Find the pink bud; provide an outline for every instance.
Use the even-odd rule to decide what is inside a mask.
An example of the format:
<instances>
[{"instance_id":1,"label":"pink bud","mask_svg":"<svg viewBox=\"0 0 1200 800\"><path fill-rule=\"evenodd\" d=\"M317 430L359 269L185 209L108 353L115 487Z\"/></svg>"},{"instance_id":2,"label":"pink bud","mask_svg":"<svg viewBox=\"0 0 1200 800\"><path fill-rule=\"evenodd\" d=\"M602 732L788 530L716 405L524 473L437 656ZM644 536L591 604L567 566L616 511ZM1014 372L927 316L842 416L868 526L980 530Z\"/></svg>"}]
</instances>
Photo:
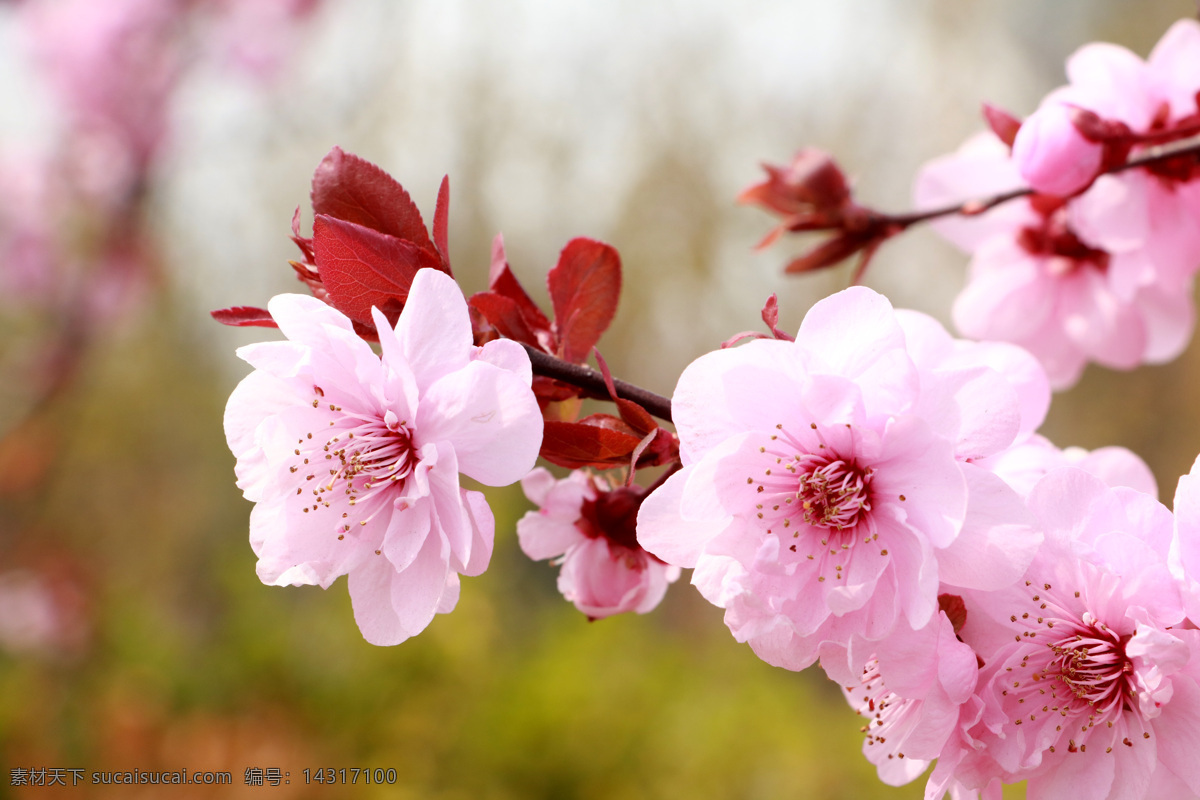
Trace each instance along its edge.
<instances>
[{"instance_id":1,"label":"pink bud","mask_svg":"<svg viewBox=\"0 0 1200 800\"><path fill-rule=\"evenodd\" d=\"M1073 121L1074 108L1054 103L1042 107L1025 120L1017 134L1013 146L1013 159L1022 177L1038 192L1059 196L1071 195L1089 185L1100 172L1103 156L1103 146L1084 137Z\"/></svg>"}]
</instances>

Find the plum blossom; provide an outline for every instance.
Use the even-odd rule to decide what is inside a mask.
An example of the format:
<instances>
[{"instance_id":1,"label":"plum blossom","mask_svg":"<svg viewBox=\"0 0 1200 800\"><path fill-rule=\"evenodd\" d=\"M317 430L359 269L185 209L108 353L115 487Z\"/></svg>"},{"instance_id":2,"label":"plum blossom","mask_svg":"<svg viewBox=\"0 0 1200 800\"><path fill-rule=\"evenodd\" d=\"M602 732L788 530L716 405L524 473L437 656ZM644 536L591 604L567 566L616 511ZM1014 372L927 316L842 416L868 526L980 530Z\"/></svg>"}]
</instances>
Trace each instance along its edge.
<instances>
[{"instance_id":1,"label":"plum blossom","mask_svg":"<svg viewBox=\"0 0 1200 800\"><path fill-rule=\"evenodd\" d=\"M1071 195L1089 185L1101 171L1105 150L1102 144L1088 140L1074 123L1072 109L1065 104L1054 103L1035 113L1022 124L1013 143L1013 159L1021 176L1038 192L1062 196Z\"/></svg>"},{"instance_id":2,"label":"plum blossom","mask_svg":"<svg viewBox=\"0 0 1200 800\"><path fill-rule=\"evenodd\" d=\"M1086 193L1069 201L1038 194L1008 203L978 217L949 219L933 223L936 230L972 256L967 285L954 303L953 316L958 330L968 338L1011 342L1027 349L1041 362L1056 390L1074 385L1088 361L1125 370L1144 362L1162 363L1179 355L1191 335L1194 313L1190 297L1191 271L1200 261L1191 243L1192 227L1182 225L1186 209L1158 195L1147 195L1141 170L1123 172L1120 185L1114 176L1101 176ZM914 191L917 206L932 207L1020 187L1021 180L1005 146L993 134L978 134L951 155L936 159L921 169ZM1149 212L1116 201L1130 192L1153 201ZM1118 226L1117 215L1128 213L1141 222L1135 231L1127 219Z\"/></svg>"},{"instance_id":3,"label":"plum blossom","mask_svg":"<svg viewBox=\"0 0 1200 800\"><path fill-rule=\"evenodd\" d=\"M957 638L953 624L944 611L918 632L900 626L894 635L874 644L855 639L849 648L828 648L821 656L822 667L841 687L851 707L865 719L863 753L876 767L881 781L892 786L903 785L917 778L940 753L959 725L960 710L971 698L976 685L978 669L975 652ZM868 649L866 659L854 650Z\"/></svg>"},{"instance_id":4,"label":"plum blossom","mask_svg":"<svg viewBox=\"0 0 1200 800\"><path fill-rule=\"evenodd\" d=\"M1066 467L1046 475L1033 490L1028 503L1047 539L1024 580L1008 590L966 595L969 614L961 635L987 663L978 677L982 716L969 733L976 745L944 756L954 766L954 777L966 787L981 789L999 777L1005 783L1028 779L1028 797L1146 798L1200 794L1200 765L1195 758L1200 702L1199 632L1184 623L1184 601L1167 565L1173 530L1171 513L1149 495L1124 488L1112 488L1081 470Z\"/></svg>"},{"instance_id":5,"label":"plum blossom","mask_svg":"<svg viewBox=\"0 0 1200 800\"><path fill-rule=\"evenodd\" d=\"M1170 28L1145 62L1126 49L1108 44L1090 44L1077 51L1066 63L1070 84L1051 93L1018 131L1011 156L996 136L978 135L956 153L929 163L917 178L915 193L918 206L930 207L1017 188L1027 179L1039 192L976 218L947 220L934 227L972 256L969 283L954 305L954 320L968 338L1008 340L1028 348L1043 362L1056 389L1074 384L1088 360L1119 369L1173 360L1187 344L1194 322L1190 285L1200 263L1200 180L1195 157L1185 156L1095 177L1099 171L1139 154L1146 145L1168 143L1200 132L1200 109L1195 98L1200 88L1200 22L1183 19ZM1075 127L1080 118L1089 120L1087 137Z\"/></svg>"},{"instance_id":6,"label":"plum blossom","mask_svg":"<svg viewBox=\"0 0 1200 800\"><path fill-rule=\"evenodd\" d=\"M237 353L256 368L232 393L225 412L226 439L237 460L238 485L253 503L250 537L262 582L275 585L317 584L326 589L338 576L347 575L355 618L366 640L375 644L395 644L425 629L435 614L451 611L458 599L460 574L479 575L487 566L493 546L494 519L482 493L461 488L459 473L490 486L514 483L533 467L541 440L542 418L530 387L532 367L520 346L503 340L474 348L466 302L452 279L436 270L420 270L394 330L377 309L374 313L383 355L377 356L344 315L311 296L277 295L268 310L288 340L246 346Z\"/></svg>"},{"instance_id":7,"label":"plum blossom","mask_svg":"<svg viewBox=\"0 0 1200 800\"><path fill-rule=\"evenodd\" d=\"M646 490L636 486L613 488L586 472L577 469L566 478L558 481L546 470L538 467L520 481L527 497L541 508L526 514L516 525L522 550L533 560L557 559L561 567L557 586L564 597L592 620L624 612L646 613L659 605L669 585L679 578L681 569L666 564L641 548L636 540L635 519Z\"/></svg>"},{"instance_id":8,"label":"plum blossom","mask_svg":"<svg viewBox=\"0 0 1200 800\"><path fill-rule=\"evenodd\" d=\"M1099 478L1110 487L1125 486L1158 498L1158 491L1156 479L1146 462L1127 448L1116 446L1101 447L1091 451L1078 447L1059 448L1043 436L1034 434L993 457L976 461L976 464L994 472L1023 496L1027 496L1040 479L1050 472L1060 467L1075 466Z\"/></svg>"},{"instance_id":9,"label":"plum blossom","mask_svg":"<svg viewBox=\"0 0 1200 800\"><path fill-rule=\"evenodd\" d=\"M763 340L701 356L682 373L671 402L684 466L646 499L638 516L638 540L666 563L695 568L692 581L708 601L726 609L725 621L735 636L770 663L798 670L814 662L823 643L847 643L853 635L876 641L888 635L901 619L913 630L925 627L936 612L939 583L995 589L1020 577L1040 538L1027 528L1019 496L996 476L968 462L1002 451L1023 428L1023 409L1032 415L1040 401L1021 398L1037 389L989 365L982 351L959 350L936 322L918 315L897 314L883 296L857 286L820 301L809 311L794 342Z\"/></svg>"}]
</instances>

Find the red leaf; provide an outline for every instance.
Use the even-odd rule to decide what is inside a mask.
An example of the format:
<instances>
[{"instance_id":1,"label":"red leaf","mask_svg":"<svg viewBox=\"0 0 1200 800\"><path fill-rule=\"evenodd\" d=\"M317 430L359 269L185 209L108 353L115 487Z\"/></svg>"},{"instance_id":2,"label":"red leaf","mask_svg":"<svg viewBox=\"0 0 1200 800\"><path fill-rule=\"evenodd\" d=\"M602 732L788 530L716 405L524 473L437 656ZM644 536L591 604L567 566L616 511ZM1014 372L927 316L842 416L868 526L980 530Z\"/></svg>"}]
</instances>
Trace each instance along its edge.
<instances>
[{"instance_id":1,"label":"red leaf","mask_svg":"<svg viewBox=\"0 0 1200 800\"><path fill-rule=\"evenodd\" d=\"M498 234L493 241L491 266L489 272L489 288L492 293L505 297L514 302L526 327L533 331L545 332L548 340L551 325L549 320L528 295L509 267L505 255L502 235ZM537 340L527 340L532 344L537 344Z\"/></svg>"},{"instance_id":2,"label":"red leaf","mask_svg":"<svg viewBox=\"0 0 1200 800\"><path fill-rule=\"evenodd\" d=\"M369 326L373 326L370 308L375 305L394 323L406 299L417 270L421 268L439 268L439 263L435 255L412 244L355 224L319 214L314 223L314 251L319 275L331 305L352 319Z\"/></svg>"},{"instance_id":3,"label":"red leaf","mask_svg":"<svg viewBox=\"0 0 1200 800\"><path fill-rule=\"evenodd\" d=\"M1011 148L1021 125L1021 121L1003 109L984 103L982 109L985 120L991 129L1002 142Z\"/></svg>"},{"instance_id":4,"label":"red leaf","mask_svg":"<svg viewBox=\"0 0 1200 800\"><path fill-rule=\"evenodd\" d=\"M312 263L313 259L312 242L311 238L301 237L300 230L301 211L298 205L293 216L291 225L293 242L298 246L307 262Z\"/></svg>"},{"instance_id":5,"label":"red leaf","mask_svg":"<svg viewBox=\"0 0 1200 800\"><path fill-rule=\"evenodd\" d=\"M540 455L551 463L568 468L578 468L589 466L604 468L627 463L632 453L641 442L641 438L613 428L587 423L595 417L609 415L594 415L581 422L545 421L542 446Z\"/></svg>"},{"instance_id":6,"label":"red leaf","mask_svg":"<svg viewBox=\"0 0 1200 800\"><path fill-rule=\"evenodd\" d=\"M250 326L267 327L278 327L266 309L246 306L237 306L210 312L212 317L217 321L226 325L242 327Z\"/></svg>"},{"instance_id":7,"label":"red leaf","mask_svg":"<svg viewBox=\"0 0 1200 800\"><path fill-rule=\"evenodd\" d=\"M420 213L408 194L398 182L379 167L365 160L334 147L314 172L311 195L314 214L322 214L366 227L375 231L409 241L424 250L432 250L433 246Z\"/></svg>"},{"instance_id":8,"label":"red leaf","mask_svg":"<svg viewBox=\"0 0 1200 800\"><path fill-rule=\"evenodd\" d=\"M448 244L449 183L448 176L444 176L443 180L440 186L435 208L433 224L433 241L441 257L445 272L452 275L450 267Z\"/></svg>"},{"instance_id":9,"label":"red leaf","mask_svg":"<svg viewBox=\"0 0 1200 800\"><path fill-rule=\"evenodd\" d=\"M621 284L620 257L615 249L603 243L583 238L577 238L570 241L563 250L557 264L548 274L548 286L555 313L555 330L558 336L560 356L569 362L582 364L615 315Z\"/></svg>"},{"instance_id":10,"label":"red leaf","mask_svg":"<svg viewBox=\"0 0 1200 800\"><path fill-rule=\"evenodd\" d=\"M504 337L540 347L536 333L528 326L517 305L512 299L493 292L482 292L474 295L469 299L469 305L477 311Z\"/></svg>"},{"instance_id":11,"label":"red leaf","mask_svg":"<svg viewBox=\"0 0 1200 800\"><path fill-rule=\"evenodd\" d=\"M872 237L843 232L831 237L812 249L791 261L785 268L786 273L806 272L831 267L862 249L873 241Z\"/></svg>"}]
</instances>

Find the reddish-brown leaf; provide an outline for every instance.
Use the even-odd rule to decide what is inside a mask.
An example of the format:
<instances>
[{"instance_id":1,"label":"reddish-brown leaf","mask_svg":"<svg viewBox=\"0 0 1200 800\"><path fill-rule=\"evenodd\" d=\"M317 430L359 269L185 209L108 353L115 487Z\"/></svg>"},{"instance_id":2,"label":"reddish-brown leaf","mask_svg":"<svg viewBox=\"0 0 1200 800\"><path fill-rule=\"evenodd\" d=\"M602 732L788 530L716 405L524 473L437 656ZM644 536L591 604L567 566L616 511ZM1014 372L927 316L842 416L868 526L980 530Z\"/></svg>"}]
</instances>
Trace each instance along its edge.
<instances>
[{"instance_id":1,"label":"reddish-brown leaf","mask_svg":"<svg viewBox=\"0 0 1200 800\"><path fill-rule=\"evenodd\" d=\"M217 321L226 325L242 327L248 326L269 327L278 327L266 309L246 306L238 306L211 311L211 316Z\"/></svg>"},{"instance_id":2,"label":"reddish-brown leaf","mask_svg":"<svg viewBox=\"0 0 1200 800\"><path fill-rule=\"evenodd\" d=\"M313 259L312 244L311 238L303 237L300 232L301 211L298 205L293 216L291 225L293 242L299 247L306 261L311 263Z\"/></svg>"},{"instance_id":3,"label":"reddish-brown leaf","mask_svg":"<svg viewBox=\"0 0 1200 800\"><path fill-rule=\"evenodd\" d=\"M867 246L874 238L853 233L840 233L827 239L819 245L791 261L785 268L785 273L796 273L812 271L833 266Z\"/></svg>"},{"instance_id":4,"label":"reddish-brown leaf","mask_svg":"<svg viewBox=\"0 0 1200 800\"><path fill-rule=\"evenodd\" d=\"M311 197L314 214L322 214L366 227L375 231L409 241L424 250L432 250L433 246L418 208L400 184L383 170L372 163L334 147L318 166L313 177Z\"/></svg>"},{"instance_id":5,"label":"reddish-brown leaf","mask_svg":"<svg viewBox=\"0 0 1200 800\"><path fill-rule=\"evenodd\" d=\"M495 292L479 292L469 299L469 306L479 312L503 337L540 347L536 332L529 327L516 302Z\"/></svg>"},{"instance_id":6,"label":"reddish-brown leaf","mask_svg":"<svg viewBox=\"0 0 1200 800\"><path fill-rule=\"evenodd\" d=\"M544 428L541 456L552 463L567 468L579 468L587 466L602 468L617 466L628 462L630 456L640 443L642 438L613 427L603 426L594 418L609 415L594 415L580 422L546 421ZM604 422L620 424L620 420L611 417Z\"/></svg>"},{"instance_id":7,"label":"reddish-brown leaf","mask_svg":"<svg viewBox=\"0 0 1200 800\"><path fill-rule=\"evenodd\" d=\"M440 255L446 273L453 275L450 266L448 243L449 186L448 175L444 177L440 186L436 203L433 224L433 241Z\"/></svg>"},{"instance_id":8,"label":"reddish-brown leaf","mask_svg":"<svg viewBox=\"0 0 1200 800\"><path fill-rule=\"evenodd\" d=\"M352 319L369 326L373 325L370 310L372 306L378 307L394 323L406 299L417 270L421 268L436 268L440 266L436 255L413 244L359 225L319 214L314 223L314 251L319 275L331 305Z\"/></svg>"},{"instance_id":9,"label":"reddish-brown leaf","mask_svg":"<svg viewBox=\"0 0 1200 800\"><path fill-rule=\"evenodd\" d=\"M548 286L555 313L554 329L558 336L560 356L571 363L583 363L615 315L621 286L620 257L615 249L601 242L583 238L570 240L562 252L558 262L548 275Z\"/></svg>"},{"instance_id":10,"label":"reddish-brown leaf","mask_svg":"<svg viewBox=\"0 0 1200 800\"><path fill-rule=\"evenodd\" d=\"M497 234L493 241L489 279L489 288L491 292L504 296L515 302L522 317L529 328L536 331L543 331L549 334L551 326L550 321L529 296L509 267L505 255L502 234Z\"/></svg>"},{"instance_id":11,"label":"reddish-brown leaf","mask_svg":"<svg viewBox=\"0 0 1200 800\"><path fill-rule=\"evenodd\" d=\"M1011 148L1021 124L1020 120L1003 109L984 103L982 109L985 120L992 130L1002 142Z\"/></svg>"}]
</instances>

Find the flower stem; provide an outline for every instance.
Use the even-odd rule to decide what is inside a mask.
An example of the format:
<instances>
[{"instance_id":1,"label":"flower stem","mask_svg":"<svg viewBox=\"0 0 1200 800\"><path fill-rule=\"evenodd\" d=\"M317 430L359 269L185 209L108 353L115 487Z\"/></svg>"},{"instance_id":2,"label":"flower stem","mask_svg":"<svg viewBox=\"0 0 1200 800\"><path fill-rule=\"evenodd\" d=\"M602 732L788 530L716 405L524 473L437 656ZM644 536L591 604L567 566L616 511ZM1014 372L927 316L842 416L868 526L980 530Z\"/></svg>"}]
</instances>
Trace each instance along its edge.
<instances>
[{"instance_id":1,"label":"flower stem","mask_svg":"<svg viewBox=\"0 0 1200 800\"><path fill-rule=\"evenodd\" d=\"M588 367L567 362L525 343L519 343L524 347L530 358L534 374L550 378L584 389L590 396L603 399L610 399L602 374ZM669 399L622 380L614 379L617 397L639 403L649 414L671 423L671 404Z\"/></svg>"}]
</instances>

